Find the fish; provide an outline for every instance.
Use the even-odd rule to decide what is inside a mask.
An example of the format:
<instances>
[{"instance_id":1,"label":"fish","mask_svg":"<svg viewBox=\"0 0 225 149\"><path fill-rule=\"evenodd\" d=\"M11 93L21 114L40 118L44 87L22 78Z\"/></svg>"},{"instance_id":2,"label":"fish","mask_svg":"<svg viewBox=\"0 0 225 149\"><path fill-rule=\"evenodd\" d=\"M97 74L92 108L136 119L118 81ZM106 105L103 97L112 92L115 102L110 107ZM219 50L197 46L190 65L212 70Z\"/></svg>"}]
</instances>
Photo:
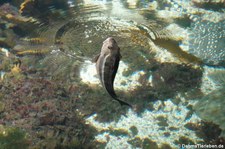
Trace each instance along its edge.
<instances>
[{"instance_id":1,"label":"fish","mask_svg":"<svg viewBox=\"0 0 225 149\"><path fill-rule=\"evenodd\" d=\"M188 52L193 55L199 58L203 61L205 65L212 66L220 66L224 67L225 65L225 28L224 23L225 25L225 20L221 20L217 22L213 22L208 20L203 20L201 17L197 16L192 16L194 20L191 24L189 31L189 35L188 42L189 48Z\"/></svg>"},{"instance_id":2,"label":"fish","mask_svg":"<svg viewBox=\"0 0 225 149\"><path fill-rule=\"evenodd\" d=\"M111 97L116 100L122 105L120 106L125 105L131 107L133 107L128 103L119 99L116 94L114 88L114 81L119 65L120 60L122 57L120 53L120 49L117 43L113 37L108 37L103 43L101 50L101 52L91 61L96 63L96 67L97 73L99 77L100 81L102 85L106 90Z\"/></svg>"}]
</instances>

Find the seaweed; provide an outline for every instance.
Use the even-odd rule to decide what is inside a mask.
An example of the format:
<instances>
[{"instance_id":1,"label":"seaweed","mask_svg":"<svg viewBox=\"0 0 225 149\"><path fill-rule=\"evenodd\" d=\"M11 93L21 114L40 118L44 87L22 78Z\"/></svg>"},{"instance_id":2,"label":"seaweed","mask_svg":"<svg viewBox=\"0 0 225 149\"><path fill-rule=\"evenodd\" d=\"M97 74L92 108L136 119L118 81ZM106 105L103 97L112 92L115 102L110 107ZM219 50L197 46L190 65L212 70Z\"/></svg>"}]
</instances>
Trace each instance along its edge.
<instances>
[{"instance_id":1,"label":"seaweed","mask_svg":"<svg viewBox=\"0 0 225 149\"><path fill-rule=\"evenodd\" d=\"M1 126L0 133L0 147L6 149L28 149L29 145L30 145L30 141L28 139L27 133L21 129L20 128L8 127L3 127L1 124L0 128Z\"/></svg>"}]
</instances>

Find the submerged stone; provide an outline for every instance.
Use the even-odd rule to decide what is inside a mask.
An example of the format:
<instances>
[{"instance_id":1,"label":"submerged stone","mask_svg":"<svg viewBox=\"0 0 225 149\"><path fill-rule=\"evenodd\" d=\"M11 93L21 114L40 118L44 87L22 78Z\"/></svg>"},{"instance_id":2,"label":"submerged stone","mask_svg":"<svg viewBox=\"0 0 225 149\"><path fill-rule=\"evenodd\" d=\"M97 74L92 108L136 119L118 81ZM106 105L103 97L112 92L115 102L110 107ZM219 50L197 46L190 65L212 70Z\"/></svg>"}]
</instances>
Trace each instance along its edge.
<instances>
[{"instance_id":1,"label":"submerged stone","mask_svg":"<svg viewBox=\"0 0 225 149\"><path fill-rule=\"evenodd\" d=\"M208 73L208 79L212 81L216 87L216 88L206 95L199 99L198 98L198 102L193 108L198 116L204 120L208 122L211 122L218 125L222 130L221 136L224 137L225 137L225 119L224 115L225 111L224 104L225 106L225 91L224 93L225 85L225 70L223 69L219 69L215 70L214 68L214 71ZM203 87L205 88L209 85L205 86Z\"/></svg>"},{"instance_id":2,"label":"submerged stone","mask_svg":"<svg viewBox=\"0 0 225 149\"><path fill-rule=\"evenodd\" d=\"M224 99L225 95L224 88L215 91L200 99L197 104L196 104L194 108L198 116L202 118L203 120L212 122L219 125L219 126L223 131L221 135L224 137L225 137L225 119L224 115L225 111L224 104L225 106L225 101Z\"/></svg>"}]
</instances>

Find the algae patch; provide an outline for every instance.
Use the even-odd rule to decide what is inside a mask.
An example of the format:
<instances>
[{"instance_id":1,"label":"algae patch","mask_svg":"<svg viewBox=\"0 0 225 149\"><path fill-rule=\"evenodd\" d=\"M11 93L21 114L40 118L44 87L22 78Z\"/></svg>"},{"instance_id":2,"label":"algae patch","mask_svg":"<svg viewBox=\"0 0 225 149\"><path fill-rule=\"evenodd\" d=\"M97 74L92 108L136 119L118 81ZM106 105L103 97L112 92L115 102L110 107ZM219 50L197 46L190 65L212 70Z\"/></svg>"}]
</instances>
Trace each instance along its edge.
<instances>
[{"instance_id":1,"label":"algae patch","mask_svg":"<svg viewBox=\"0 0 225 149\"><path fill-rule=\"evenodd\" d=\"M27 139L27 134L22 130L18 128L10 127L5 127L1 125L0 126L0 147L4 149L27 149L29 144L28 137Z\"/></svg>"}]
</instances>

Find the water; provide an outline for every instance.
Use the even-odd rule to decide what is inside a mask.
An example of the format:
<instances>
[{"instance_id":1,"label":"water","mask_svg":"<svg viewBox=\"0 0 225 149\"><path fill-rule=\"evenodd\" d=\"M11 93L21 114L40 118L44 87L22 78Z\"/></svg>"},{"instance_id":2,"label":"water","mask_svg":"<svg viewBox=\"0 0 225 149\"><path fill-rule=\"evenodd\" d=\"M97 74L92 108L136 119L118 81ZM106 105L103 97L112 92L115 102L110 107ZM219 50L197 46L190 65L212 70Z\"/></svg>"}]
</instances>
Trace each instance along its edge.
<instances>
[{"instance_id":1,"label":"water","mask_svg":"<svg viewBox=\"0 0 225 149\"><path fill-rule=\"evenodd\" d=\"M215 1L206 2L194 0L193 1L175 0L149 1L129 0L125 1L115 0L81 0L77 1L69 0L45 1L37 0L13 1L0 1L0 77L0 149L22 148L45 148L49 149L62 148L107 148L111 149L136 148L188 148L184 145L196 144L225 145L224 136L225 129L224 110L222 106L224 102L224 39L224 3ZM114 83L114 89L119 98L133 105L134 109L124 106L120 106L118 102L112 99L102 86L97 76L95 65L92 61L93 57L99 53L103 42L108 37L113 37L118 43L122 57Z\"/></svg>"}]
</instances>

